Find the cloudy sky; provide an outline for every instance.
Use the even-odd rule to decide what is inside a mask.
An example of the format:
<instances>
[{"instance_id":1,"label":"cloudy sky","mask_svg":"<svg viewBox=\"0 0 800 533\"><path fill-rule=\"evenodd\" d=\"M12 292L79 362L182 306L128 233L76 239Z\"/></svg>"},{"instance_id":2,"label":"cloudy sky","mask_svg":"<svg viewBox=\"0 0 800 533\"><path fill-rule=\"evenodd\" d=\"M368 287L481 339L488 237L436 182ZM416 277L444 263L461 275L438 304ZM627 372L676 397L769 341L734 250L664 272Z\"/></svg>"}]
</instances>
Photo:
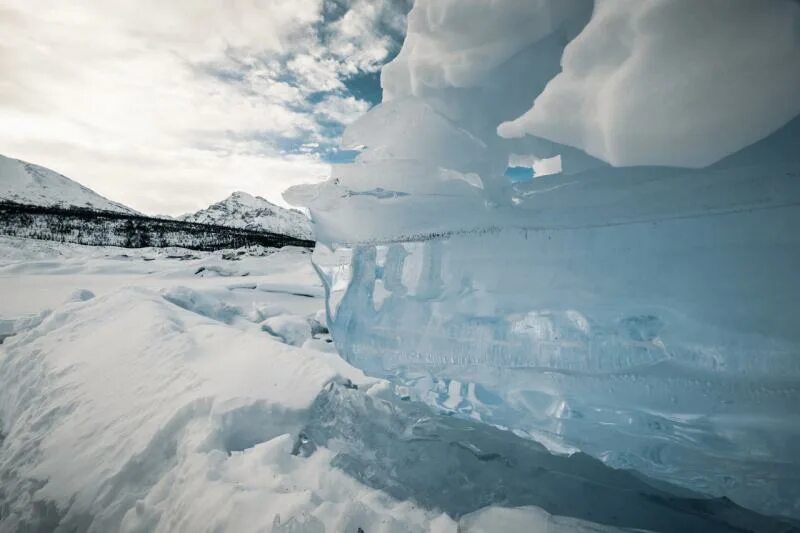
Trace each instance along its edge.
<instances>
[{"instance_id":1,"label":"cloudy sky","mask_svg":"<svg viewBox=\"0 0 800 533\"><path fill-rule=\"evenodd\" d=\"M44 165L77 180L108 197L150 214L178 214L203 207L235 190L243 190L278 201L283 190L293 184L325 179L331 162L347 157L335 148L343 127L380 100L379 68L400 49L410 0L69 0L0 0L0 154Z\"/></svg>"}]
</instances>

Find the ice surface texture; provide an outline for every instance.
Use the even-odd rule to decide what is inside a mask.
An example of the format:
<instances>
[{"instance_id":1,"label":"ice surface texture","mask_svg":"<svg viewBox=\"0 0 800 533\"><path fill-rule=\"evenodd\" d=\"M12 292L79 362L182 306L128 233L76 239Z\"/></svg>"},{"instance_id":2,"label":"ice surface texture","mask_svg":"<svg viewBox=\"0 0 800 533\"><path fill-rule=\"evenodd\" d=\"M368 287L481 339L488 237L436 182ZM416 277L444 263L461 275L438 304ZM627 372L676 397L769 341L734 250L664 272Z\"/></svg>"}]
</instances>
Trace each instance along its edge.
<instances>
[{"instance_id":1,"label":"ice surface texture","mask_svg":"<svg viewBox=\"0 0 800 533\"><path fill-rule=\"evenodd\" d=\"M537 98L531 110L517 120L499 126L503 136L532 134L577 147L616 166L649 164L703 167L777 130L800 111L800 4L790 1L716 0L673 0L666 2L641 2L637 0L598 0L590 25L565 49L561 71Z\"/></svg>"},{"instance_id":2,"label":"ice surface texture","mask_svg":"<svg viewBox=\"0 0 800 533\"><path fill-rule=\"evenodd\" d=\"M348 128L343 143L361 151L354 163L336 167L328 183L291 188L286 198L310 209L319 243L314 259L328 291L329 325L339 350L354 365L394 381L403 395L421 399L457 414L508 428L560 450L581 450L614 466L629 468L766 512L800 517L800 338L796 299L800 289L800 118L800 91L792 92L800 66L796 27L797 3L777 1L753 19L752 36L735 30L754 2L730 2L730 11L673 0L629 10L588 2L492 2L498 27L491 27L484 2L418 1L409 18L409 35L397 59L383 71L384 102ZM502 173L509 161L561 156L564 173L512 184ZM614 20L615 27L641 29L614 54L575 59L589 48L609 51L597 39L617 34L597 28ZM697 39L699 31L708 40L678 76L671 52L687 55L687 48L668 47L678 39ZM497 125L524 116L517 126L540 137L498 138ZM533 117L556 113L561 125L528 131L529 110ZM644 72L621 75L642 62L671 74L653 79ZM736 80L715 94L717 67ZM567 102L567 95L581 104L549 104L537 115L539 102ZM575 90L563 83L577 71L588 78L574 80ZM615 164L677 165L613 168L602 159ZM754 87L777 68L763 92ZM671 23L678 14L682 21L698 19L697 26ZM518 23L531 30L522 39Z\"/></svg>"},{"instance_id":3,"label":"ice surface texture","mask_svg":"<svg viewBox=\"0 0 800 533\"><path fill-rule=\"evenodd\" d=\"M490 506L517 507L533 505L550 513L575 520L572 531L584 520L609 526L651 531L733 531L737 530L778 531L788 526L743 509L728 500L698 498L697 494L667 486L657 487L634 473L615 470L584 454L575 454L568 457L551 454L544 446L486 425L431 412L430 407L414 402L405 402L333 383L320 393L315 400L301 438L307 445L323 446L336 452L332 464L367 486L378 489L401 501L414 500L424 506L442 510L457 519ZM493 531L506 531L498 521ZM531 525L522 531L540 531Z\"/></svg>"}]
</instances>

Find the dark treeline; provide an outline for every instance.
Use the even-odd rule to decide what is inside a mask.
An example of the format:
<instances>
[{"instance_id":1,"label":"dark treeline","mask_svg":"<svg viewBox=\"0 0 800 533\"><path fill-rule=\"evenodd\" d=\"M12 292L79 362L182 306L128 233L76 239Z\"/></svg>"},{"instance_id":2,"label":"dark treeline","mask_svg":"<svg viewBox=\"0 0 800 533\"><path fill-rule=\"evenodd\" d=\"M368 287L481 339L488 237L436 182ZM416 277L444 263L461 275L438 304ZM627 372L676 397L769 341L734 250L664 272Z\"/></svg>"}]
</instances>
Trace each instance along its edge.
<instances>
[{"instance_id":1,"label":"dark treeline","mask_svg":"<svg viewBox=\"0 0 800 533\"><path fill-rule=\"evenodd\" d=\"M313 248L314 242L279 234L173 220L82 208L47 207L0 201L0 234L22 237L98 246L118 246L130 248L174 246L197 250L213 250L255 245L270 247L281 247L289 245Z\"/></svg>"}]
</instances>

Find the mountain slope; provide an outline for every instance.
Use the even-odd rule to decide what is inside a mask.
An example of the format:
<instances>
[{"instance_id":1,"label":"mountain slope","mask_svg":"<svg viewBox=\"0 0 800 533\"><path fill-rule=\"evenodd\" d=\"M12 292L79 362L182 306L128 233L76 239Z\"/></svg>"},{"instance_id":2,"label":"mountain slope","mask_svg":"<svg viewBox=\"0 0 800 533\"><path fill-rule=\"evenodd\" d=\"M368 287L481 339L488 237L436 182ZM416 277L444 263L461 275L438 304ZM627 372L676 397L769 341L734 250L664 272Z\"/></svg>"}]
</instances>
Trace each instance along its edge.
<instances>
[{"instance_id":1,"label":"mountain slope","mask_svg":"<svg viewBox=\"0 0 800 533\"><path fill-rule=\"evenodd\" d=\"M19 160L10 158L0 155L0 200L43 206L70 207L78 207L129 214L139 214L134 210L101 196L90 189L64 176L44 167Z\"/></svg>"},{"instance_id":2,"label":"mountain slope","mask_svg":"<svg viewBox=\"0 0 800 533\"><path fill-rule=\"evenodd\" d=\"M198 212L182 216L178 219L190 222L219 225L256 231L263 231L277 233L305 239L311 239L311 228L309 219L299 211L283 208L274 204L262 198L242 192L235 192L226 199Z\"/></svg>"}]
</instances>

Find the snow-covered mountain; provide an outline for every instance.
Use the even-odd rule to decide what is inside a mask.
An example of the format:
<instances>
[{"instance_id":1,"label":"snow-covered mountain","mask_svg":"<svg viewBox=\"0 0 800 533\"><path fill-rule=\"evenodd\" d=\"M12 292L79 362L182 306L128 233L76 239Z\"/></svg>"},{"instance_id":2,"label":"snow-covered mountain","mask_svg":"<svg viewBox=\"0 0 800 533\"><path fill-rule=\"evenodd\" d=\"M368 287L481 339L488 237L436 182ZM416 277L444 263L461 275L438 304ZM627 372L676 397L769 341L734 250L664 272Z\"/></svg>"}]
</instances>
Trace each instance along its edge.
<instances>
[{"instance_id":1,"label":"snow-covered mountain","mask_svg":"<svg viewBox=\"0 0 800 533\"><path fill-rule=\"evenodd\" d=\"M266 231L310 240L312 233L309 219L299 211L283 208L272 203L261 197L255 196L239 191L232 194L224 200L195 213L183 215L178 219L195 223L212 224L258 231Z\"/></svg>"},{"instance_id":2,"label":"snow-covered mountain","mask_svg":"<svg viewBox=\"0 0 800 533\"><path fill-rule=\"evenodd\" d=\"M70 207L77 207L131 214L138 214L136 211L119 203L111 201L88 188L58 173L44 167L20 160L10 158L0 155L0 201L4 200L18 203L45 206Z\"/></svg>"}]
</instances>

